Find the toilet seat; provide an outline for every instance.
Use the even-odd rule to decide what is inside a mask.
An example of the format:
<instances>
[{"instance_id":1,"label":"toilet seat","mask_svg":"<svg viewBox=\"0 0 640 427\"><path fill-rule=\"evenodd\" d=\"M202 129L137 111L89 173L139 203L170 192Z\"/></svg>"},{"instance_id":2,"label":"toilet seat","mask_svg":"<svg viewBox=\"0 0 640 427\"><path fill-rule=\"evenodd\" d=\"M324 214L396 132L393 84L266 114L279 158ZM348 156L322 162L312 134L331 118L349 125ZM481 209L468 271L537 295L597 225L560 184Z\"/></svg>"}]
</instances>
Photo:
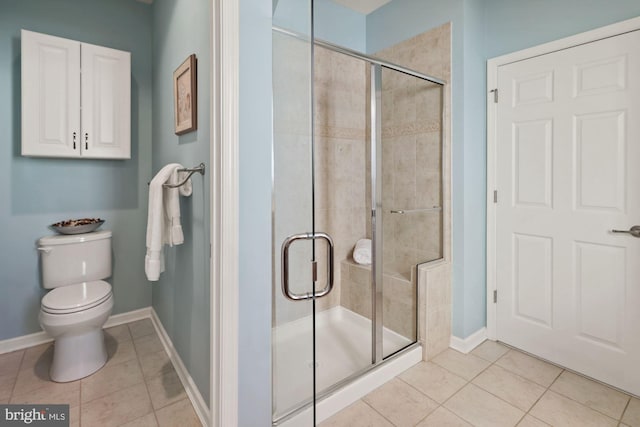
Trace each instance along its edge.
<instances>
[{"instance_id":1,"label":"toilet seat","mask_svg":"<svg viewBox=\"0 0 640 427\"><path fill-rule=\"evenodd\" d=\"M99 305L107 300L112 294L112 289L110 283L100 280L59 287L52 290L43 297L41 305L42 311L52 314L69 314L84 311Z\"/></svg>"}]
</instances>

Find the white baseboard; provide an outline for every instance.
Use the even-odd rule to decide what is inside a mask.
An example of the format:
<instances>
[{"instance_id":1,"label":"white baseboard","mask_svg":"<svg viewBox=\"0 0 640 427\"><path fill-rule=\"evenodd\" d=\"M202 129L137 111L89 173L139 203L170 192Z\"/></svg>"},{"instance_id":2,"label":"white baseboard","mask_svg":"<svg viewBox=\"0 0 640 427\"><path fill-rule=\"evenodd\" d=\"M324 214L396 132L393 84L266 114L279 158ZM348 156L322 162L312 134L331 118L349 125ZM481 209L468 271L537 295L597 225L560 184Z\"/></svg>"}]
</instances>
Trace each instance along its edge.
<instances>
[{"instance_id":1,"label":"white baseboard","mask_svg":"<svg viewBox=\"0 0 640 427\"><path fill-rule=\"evenodd\" d=\"M451 336L450 343L451 348L460 352L466 354L470 352L479 345L487 339L487 331L486 327L483 327L466 338L463 339L455 336Z\"/></svg>"},{"instance_id":2,"label":"white baseboard","mask_svg":"<svg viewBox=\"0 0 640 427\"><path fill-rule=\"evenodd\" d=\"M42 331L0 341L0 354L7 353L50 342L54 340L45 332ZM151 307L146 307L144 308L124 313L117 314L110 316L105 324L104 329L122 324L151 317Z\"/></svg>"},{"instance_id":3,"label":"white baseboard","mask_svg":"<svg viewBox=\"0 0 640 427\"><path fill-rule=\"evenodd\" d=\"M210 425L211 414L207 403L203 398L197 386L189 373L162 324L154 309L150 307L151 318L152 322L165 349L183 385L188 396L194 407L195 411L203 426Z\"/></svg>"},{"instance_id":4,"label":"white baseboard","mask_svg":"<svg viewBox=\"0 0 640 427\"><path fill-rule=\"evenodd\" d=\"M135 310L110 316L104 326L105 329L127 323L151 317L151 307L147 307Z\"/></svg>"}]
</instances>

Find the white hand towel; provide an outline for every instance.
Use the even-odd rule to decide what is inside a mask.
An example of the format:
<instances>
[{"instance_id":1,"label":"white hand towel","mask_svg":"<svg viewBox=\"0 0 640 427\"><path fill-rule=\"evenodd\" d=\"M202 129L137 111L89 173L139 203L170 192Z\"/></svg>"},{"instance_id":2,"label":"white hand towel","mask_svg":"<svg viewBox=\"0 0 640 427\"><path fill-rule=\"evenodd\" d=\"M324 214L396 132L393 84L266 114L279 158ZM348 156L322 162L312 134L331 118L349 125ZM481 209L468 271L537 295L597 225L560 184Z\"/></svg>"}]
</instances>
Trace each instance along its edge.
<instances>
[{"instance_id":1,"label":"white hand towel","mask_svg":"<svg viewBox=\"0 0 640 427\"><path fill-rule=\"evenodd\" d=\"M372 260L371 239L359 239L356 244L353 251L353 257L355 262L359 264L366 265L370 265Z\"/></svg>"},{"instance_id":2,"label":"white hand towel","mask_svg":"<svg viewBox=\"0 0 640 427\"><path fill-rule=\"evenodd\" d=\"M179 164L173 163L165 166L159 171L149 184L149 200L146 242L147 252L145 258L145 270L148 280L155 281L159 280L160 273L164 271L163 245L167 244L171 246L182 244L184 240L180 219L179 194L190 196L192 189L190 180L183 186L179 188L166 188L162 184L178 184L184 176L176 170L184 167Z\"/></svg>"}]
</instances>

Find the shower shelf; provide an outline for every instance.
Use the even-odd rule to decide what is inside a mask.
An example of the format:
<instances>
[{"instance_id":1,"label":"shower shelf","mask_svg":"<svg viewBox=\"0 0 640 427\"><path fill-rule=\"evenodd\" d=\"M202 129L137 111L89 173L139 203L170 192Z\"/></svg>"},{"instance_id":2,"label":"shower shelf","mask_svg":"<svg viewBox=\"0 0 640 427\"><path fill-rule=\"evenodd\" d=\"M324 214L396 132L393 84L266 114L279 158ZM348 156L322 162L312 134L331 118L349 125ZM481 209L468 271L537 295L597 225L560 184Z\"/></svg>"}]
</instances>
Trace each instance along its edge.
<instances>
[{"instance_id":1,"label":"shower shelf","mask_svg":"<svg viewBox=\"0 0 640 427\"><path fill-rule=\"evenodd\" d=\"M430 208L416 209L396 210L391 210L390 213L395 214L405 214L423 212L434 212L441 211L443 207L437 206L435 206Z\"/></svg>"}]
</instances>

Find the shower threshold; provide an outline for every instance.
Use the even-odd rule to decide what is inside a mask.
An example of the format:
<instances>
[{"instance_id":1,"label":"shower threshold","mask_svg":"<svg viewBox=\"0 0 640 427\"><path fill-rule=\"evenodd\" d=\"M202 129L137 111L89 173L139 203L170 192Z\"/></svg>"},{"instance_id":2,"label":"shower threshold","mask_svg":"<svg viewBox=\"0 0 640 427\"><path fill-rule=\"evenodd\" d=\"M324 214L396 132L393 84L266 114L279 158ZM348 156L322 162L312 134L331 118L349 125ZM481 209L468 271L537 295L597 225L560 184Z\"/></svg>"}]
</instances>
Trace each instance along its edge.
<instances>
[{"instance_id":1,"label":"shower threshold","mask_svg":"<svg viewBox=\"0 0 640 427\"><path fill-rule=\"evenodd\" d=\"M278 418L273 425L287 427L308 426L313 425L312 390L312 367L316 367L316 388L319 392L316 419L318 423L359 399L421 360L422 352L420 345L384 327L383 340L388 348L405 348L376 366L371 364L371 321L341 306L337 306L316 314L316 356L315 366L312 355L311 316L274 328L273 377L274 408L278 408Z\"/></svg>"}]
</instances>

